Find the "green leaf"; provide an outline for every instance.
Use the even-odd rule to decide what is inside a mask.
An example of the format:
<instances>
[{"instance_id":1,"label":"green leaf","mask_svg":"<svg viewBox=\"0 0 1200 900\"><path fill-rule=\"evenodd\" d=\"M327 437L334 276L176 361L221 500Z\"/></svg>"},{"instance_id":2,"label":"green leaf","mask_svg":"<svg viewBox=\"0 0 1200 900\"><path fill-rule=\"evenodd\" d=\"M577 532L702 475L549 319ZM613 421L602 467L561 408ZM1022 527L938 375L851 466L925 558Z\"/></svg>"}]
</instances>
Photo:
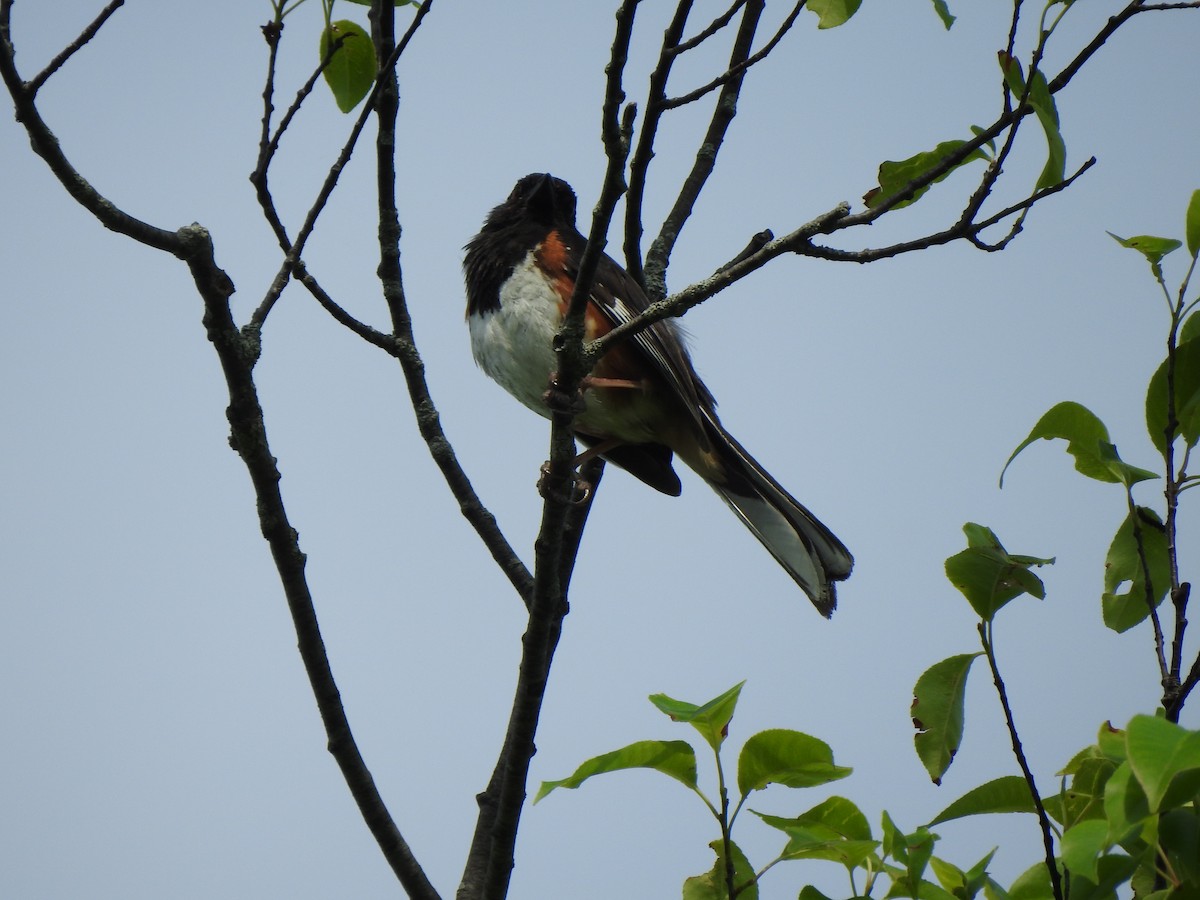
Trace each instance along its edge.
<instances>
[{"instance_id":1,"label":"green leaf","mask_svg":"<svg viewBox=\"0 0 1200 900\"><path fill-rule=\"evenodd\" d=\"M712 869L701 875L690 877L684 881L682 894L683 900L729 900L730 894L727 887L727 867L723 841L717 840L708 844L717 857ZM754 869L738 846L731 841L729 845L734 867L734 883L738 900L757 900L759 893Z\"/></svg>"},{"instance_id":2,"label":"green leaf","mask_svg":"<svg viewBox=\"0 0 1200 900\"><path fill-rule=\"evenodd\" d=\"M1046 136L1048 147L1048 160L1035 186L1039 190L1054 186L1064 181L1066 154L1065 143L1061 135L1058 114L1054 100L1044 76L1040 70L1035 70L1029 86L1026 100L1033 109ZM1025 97L1027 88L1020 62L1002 50L998 55L1006 86L1017 101Z\"/></svg>"},{"instance_id":3,"label":"green leaf","mask_svg":"<svg viewBox=\"0 0 1200 900\"><path fill-rule=\"evenodd\" d=\"M416 0L394 0L393 7L400 7L408 5L417 6L421 4ZM365 6L370 6L373 0L348 0L350 2Z\"/></svg>"},{"instance_id":4,"label":"green leaf","mask_svg":"<svg viewBox=\"0 0 1200 900\"><path fill-rule=\"evenodd\" d=\"M1186 214L1186 225L1185 229L1186 239L1189 254L1193 257L1200 255L1200 190L1195 190L1191 196Z\"/></svg>"},{"instance_id":5,"label":"green leaf","mask_svg":"<svg viewBox=\"0 0 1200 900\"><path fill-rule=\"evenodd\" d=\"M949 805L930 822L930 827L954 819L974 815L1001 813L1036 813L1028 785L1022 777L1013 775L1000 777L971 790Z\"/></svg>"},{"instance_id":6,"label":"green leaf","mask_svg":"<svg viewBox=\"0 0 1200 900\"><path fill-rule=\"evenodd\" d=\"M876 208L908 186L912 182L940 164L945 159L968 143L962 140L953 140L938 144L933 150L921 152L902 161L886 161L880 164L878 171L879 184L864 195L864 202L870 208ZM914 203L924 195L932 185L942 181L957 169L977 159L987 160L987 155L977 148L930 182L914 191L912 196L895 204L893 208L899 209Z\"/></svg>"},{"instance_id":7,"label":"green leaf","mask_svg":"<svg viewBox=\"0 0 1200 900\"><path fill-rule=\"evenodd\" d=\"M649 697L650 702L674 721L691 724L704 738L714 750L719 749L728 732L728 726L733 716L744 681L702 705L697 705L671 698L664 694L654 694Z\"/></svg>"},{"instance_id":8,"label":"green leaf","mask_svg":"<svg viewBox=\"0 0 1200 900\"><path fill-rule=\"evenodd\" d=\"M966 873L954 865L935 856L930 858L930 866L942 887L956 900L971 900L989 879L986 870L996 852L995 848Z\"/></svg>"},{"instance_id":9,"label":"green leaf","mask_svg":"<svg viewBox=\"0 0 1200 900\"><path fill-rule=\"evenodd\" d=\"M1167 255L1182 246L1181 242L1177 240L1147 235L1140 235L1129 238L1122 238L1111 232L1106 232L1122 246L1139 252L1146 258L1150 265L1154 276L1157 280L1162 280L1161 260Z\"/></svg>"},{"instance_id":10,"label":"green leaf","mask_svg":"<svg viewBox=\"0 0 1200 900\"><path fill-rule=\"evenodd\" d=\"M1013 461L1024 449L1037 440L1063 439L1068 441L1067 451L1075 458L1075 468L1084 475L1103 482L1116 483L1119 479L1115 476L1101 456L1100 445L1109 443L1109 433L1104 423L1087 408L1075 402L1067 401L1055 405L1041 417L1025 440L1012 452L1001 473L999 487L1003 487L1004 474Z\"/></svg>"},{"instance_id":11,"label":"green leaf","mask_svg":"<svg viewBox=\"0 0 1200 900\"><path fill-rule=\"evenodd\" d=\"M1193 807L1173 809L1163 814L1159 821L1159 831L1160 847L1168 856L1169 868L1175 876L1188 883L1193 889L1200 888L1200 810Z\"/></svg>"},{"instance_id":12,"label":"green leaf","mask_svg":"<svg viewBox=\"0 0 1200 900\"><path fill-rule=\"evenodd\" d=\"M968 538L968 548L945 560L945 571L948 579L966 598L978 615L989 622L1003 606L1024 593L1044 600L1045 590L1041 580L1030 571L1030 567L1052 564L1055 560L1007 553L991 529L968 522L963 528Z\"/></svg>"},{"instance_id":13,"label":"green leaf","mask_svg":"<svg viewBox=\"0 0 1200 900\"><path fill-rule=\"evenodd\" d=\"M1178 425L1172 434L1182 436L1188 447L1195 446L1200 439L1200 340L1196 340L1193 335L1196 330L1200 330L1200 324L1191 325L1198 317L1194 313L1185 324L1186 340L1182 331L1175 353L1174 382L1175 412ZM1150 438L1160 452L1165 453L1167 442L1168 408L1167 399L1167 362L1165 359L1150 380L1146 398L1146 423Z\"/></svg>"},{"instance_id":14,"label":"green leaf","mask_svg":"<svg viewBox=\"0 0 1200 900\"><path fill-rule=\"evenodd\" d=\"M1169 792L1176 804L1195 801L1200 785L1200 732L1189 731L1175 724L1154 716L1140 715L1134 717L1129 724L1126 738L1130 768L1145 791L1152 812L1157 812L1173 804L1166 803Z\"/></svg>"},{"instance_id":15,"label":"green leaf","mask_svg":"<svg viewBox=\"0 0 1200 900\"><path fill-rule=\"evenodd\" d=\"M1113 539L1106 558L1102 599L1102 612L1105 625L1118 633L1123 633L1146 619L1150 611L1146 586L1146 565L1149 569L1152 592L1149 598L1155 609L1161 604L1170 586L1169 553L1165 528L1154 510L1139 506L1123 522ZM1126 582L1130 585L1124 593L1115 593ZM1142 554L1147 562L1143 567Z\"/></svg>"},{"instance_id":16,"label":"green leaf","mask_svg":"<svg viewBox=\"0 0 1200 900\"><path fill-rule=\"evenodd\" d=\"M1118 482L1128 487L1143 481L1159 479L1157 473L1128 464L1120 459L1115 445L1101 441L1099 448L1099 455L1102 462L1115 477Z\"/></svg>"},{"instance_id":17,"label":"green leaf","mask_svg":"<svg viewBox=\"0 0 1200 900\"><path fill-rule=\"evenodd\" d=\"M1077 757L1071 763L1072 776L1069 787L1065 787L1058 795L1043 798L1045 809L1057 821L1066 827L1070 827L1084 820L1104 818L1103 802L1105 786L1118 765L1117 761L1101 756L1090 756L1083 758ZM1090 750L1097 751L1093 746Z\"/></svg>"},{"instance_id":18,"label":"green leaf","mask_svg":"<svg viewBox=\"0 0 1200 900\"><path fill-rule=\"evenodd\" d=\"M783 729L772 729L757 733L747 740L739 756L737 781L740 793L744 796L755 790L760 790L773 782L795 788L813 787L849 776L852 769L835 765L831 748L821 740L800 732Z\"/></svg>"},{"instance_id":19,"label":"green leaf","mask_svg":"<svg viewBox=\"0 0 1200 900\"><path fill-rule=\"evenodd\" d=\"M834 796L795 818L783 818L750 810L767 824L786 833L790 839L780 856L785 859L822 859L841 863L850 869L855 868L873 854L880 843L872 839L868 822L857 806L847 799Z\"/></svg>"},{"instance_id":20,"label":"green leaf","mask_svg":"<svg viewBox=\"0 0 1200 900\"><path fill-rule=\"evenodd\" d=\"M1200 337L1200 312L1194 312L1186 318L1181 327L1177 339L1177 344L1180 345Z\"/></svg>"},{"instance_id":21,"label":"green leaf","mask_svg":"<svg viewBox=\"0 0 1200 900\"><path fill-rule=\"evenodd\" d=\"M941 20L946 30L950 29L954 22L956 17L950 13L946 0L932 0L935 11Z\"/></svg>"},{"instance_id":22,"label":"green leaf","mask_svg":"<svg viewBox=\"0 0 1200 900\"><path fill-rule=\"evenodd\" d=\"M806 885L801 890L797 900L831 900L827 896L822 893L816 888L811 885Z\"/></svg>"},{"instance_id":23,"label":"green leaf","mask_svg":"<svg viewBox=\"0 0 1200 900\"><path fill-rule=\"evenodd\" d=\"M659 741L649 740L634 743L625 747L587 760L569 777L563 780L543 782L533 801L535 804L552 791L559 788L576 789L591 776L632 768L646 768L659 771L694 789L697 785L697 771L694 749L684 741Z\"/></svg>"},{"instance_id":24,"label":"green leaf","mask_svg":"<svg viewBox=\"0 0 1200 900\"><path fill-rule=\"evenodd\" d=\"M964 699L967 680L971 664L981 653L953 656L933 665L922 674L915 685L912 712L914 726L917 730L914 740L916 751L934 783L938 784L951 763L961 744L964 725Z\"/></svg>"},{"instance_id":25,"label":"green leaf","mask_svg":"<svg viewBox=\"0 0 1200 900\"><path fill-rule=\"evenodd\" d=\"M1061 853L1066 868L1074 875L1081 875L1093 882L1099 881L1098 859L1108 846L1108 823L1102 820L1092 819L1080 823L1066 830L1062 836Z\"/></svg>"},{"instance_id":26,"label":"green leaf","mask_svg":"<svg viewBox=\"0 0 1200 900\"><path fill-rule=\"evenodd\" d=\"M1109 854L1098 859L1098 881L1093 881L1085 876L1077 876L1071 880L1070 900L1110 900L1114 897L1116 888L1130 879L1139 865L1136 861L1125 855Z\"/></svg>"},{"instance_id":27,"label":"green leaf","mask_svg":"<svg viewBox=\"0 0 1200 900\"><path fill-rule=\"evenodd\" d=\"M1044 863L1036 863L1024 872L1013 882L1008 891L1009 900L1051 900L1054 896L1049 874Z\"/></svg>"},{"instance_id":28,"label":"green leaf","mask_svg":"<svg viewBox=\"0 0 1200 900\"><path fill-rule=\"evenodd\" d=\"M331 23L328 29L322 32L319 50L321 60L325 59L331 48L338 43L323 74L339 108L344 113L348 113L369 93L376 77L377 68L374 47L370 37L362 27L350 20L340 20Z\"/></svg>"},{"instance_id":29,"label":"green leaf","mask_svg":"<svg viewBox=\"0 0 1200 900\"><path fill-rule=\"evenodd\" d=\"M1150 811L1145 792L1133 774L1128 762L1118 766L1106 784L1104 796L1104 808L1110 841L1114 843L1125 841L1130 834L1141 829L1142 824L1150 817Z\"/></svg>"},{"instance_id":30,"label":"green leaf","mask_svg":"<svg viewBox=\"0 0 1200 900\"><path fill-rule=\"evenodd\" d=\"M818 29L826 29L840 26L850 19L860 8L862 0L810 0L806 5L808 9L819 17Z\"/></svg>"}]
</instances>

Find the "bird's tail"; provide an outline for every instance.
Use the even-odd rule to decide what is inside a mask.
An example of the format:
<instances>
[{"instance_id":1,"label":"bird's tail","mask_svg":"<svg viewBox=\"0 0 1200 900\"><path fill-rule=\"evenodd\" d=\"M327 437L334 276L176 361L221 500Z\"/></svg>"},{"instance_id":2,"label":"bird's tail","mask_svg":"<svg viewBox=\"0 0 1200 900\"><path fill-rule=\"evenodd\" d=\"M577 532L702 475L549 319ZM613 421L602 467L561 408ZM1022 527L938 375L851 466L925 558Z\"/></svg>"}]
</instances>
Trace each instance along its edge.
<instances>
[{"instance_id":1,"label":"bird's tail","mask_svg":"<svg viewBox=\"0 0 1200 900\"><path fill-rule=\"evenodd\" d=\"M846 547L829 529L773 479L719 423L709 419L715 433L713 443L719 458L722 477L716 478L705 475L705 479L805 592L822 615L829 617L836 606L835 582L845 580L851 573L853 557Z\"/></svg>"}]
</instances>

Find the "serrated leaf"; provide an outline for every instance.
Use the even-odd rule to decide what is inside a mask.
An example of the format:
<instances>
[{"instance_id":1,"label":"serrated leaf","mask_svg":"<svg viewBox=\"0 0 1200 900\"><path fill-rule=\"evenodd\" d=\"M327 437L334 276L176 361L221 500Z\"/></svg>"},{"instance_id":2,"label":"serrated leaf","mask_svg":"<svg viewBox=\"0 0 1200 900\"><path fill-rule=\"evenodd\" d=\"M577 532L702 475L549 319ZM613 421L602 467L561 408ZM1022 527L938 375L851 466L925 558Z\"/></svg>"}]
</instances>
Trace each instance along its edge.
<instances>
[{"instance_id":1,"label":"serrated leaf","mask_svg":"<svg viewBox=\"0 0 1200 900\"><path fill-rule=\"evenodd\" d=\"M867 192L862 199L869 208L876 208L901 191L912 182L942 163L949 156L962 148L968 142L961 140L953 140L940 143L934 149L916 154L904 160L882 162L878 170L878 186ZM978 147L960 161L925 185L914 191L912 196L895 204L894 209L903 208L914 203L924 195L932 185L940 182L958 169L977 159L987 160L987 156Z\"/></svg>"},{"instance_id":2,"label":"serrated leaf","mask_svg":"<svg viewBox=\"0 0 1200 900\"><path fill-rule=\"evenodd\" d=\"M339 20L329 24L329 28L322 32L319 49L321 60L325 59L331 48L336 46L323 73L324 78L330 89L340 110L344 113L350 112L370 91L376 76L377 65L373 43L367 32L356 23L348 20Z\"/></svg>"},{"instance_id":3,"label":"serrated leaf","mask_svg":"<svg viewBox=\"0 0 1200 900\"><path fill-rule=\"evenodd\" d=\"M1139 714L1132 719L1127 729L1127 745L1130 769L1144 789L1152 812L1157 812L1172 804L1165 803L1169 792L1177 794L1175 803L1191 802L1196 799L1196 792L1200 787L1200 732L1193 732L1158 717Z\"/></svg>"},{"instance_id":4,"label":"serrated leaf","mask_svg":"<svg viewBox=\"0 0 1200 900\"><path fill-rule=\"evenodd\" d=\"M981 652L954 656L933 665L920 676L915 686L912 707L913 724L917 731L914 740L916 751L934 783L938 784L951 763L961 744L964 725L964 699L967 679L971 665Z\"/></svg>"},{"instance_id":5,"label":"serrated leaf","mask_svg":"<svg viewBox=\"0 0 1200 900\"><path fill-rule=\"evenodd\" d=\"M1106 558L1102 599L1102 609L1105 625L1118 633L1123 633L1149 617L1150 605L1147 601L1146 570L1148 565L1151 582L1150 601L1156 609L1162 602L1170 586L1170 570L1166 531L1156 512L1146 507L1136 507L1135 511L1126 517L1113 539ZM1116 590L1127 582L1130 586L1121 594ZM1143 566L1142 553L1147 565Z\"/></svg>"},{"instance_id":6,"label":"serrated leaf","mask_svg":"<svg viewBox=\"0 0 1200 900\"><path fill-rule=\"evenodd\" d=\"M740 793L744 796L755 790L760 790L773 783L795 788L812 787L847 777L853 769L835 765L831 748L823 741L801 732L784 729L771 729L752 735L745 743L739 756L737 781Z\"/></svg>"},{"instance_id":7,"label":"serrated leaf","mask_svg":"<svg viewBox=\"0 0 1200 900\"><path fill-rule=\"evenodd\" d=\"M968 816L1001 813L1036 813L1029 787L1023 777L1013 775L997 778L969 791L949 805L928 824L932 826L951 820Z\"/></svg>"},{"instance_id":8,"label":"serrated leaf","mask_svg":"<svg viewBox=\"0 0 1200 900\"><path fill-rule=\"evenodd\" d=\"M708 844L717 857L712 869L702 875L692 876L685 880L682 893L683 900L729 900L730 895L727 884L727 867L723 840L717 840ZM734 871L734 884L738 900L757 900L759 893L754 869L738 846L731 841L729 845Z\"/></svg>"},{"instance_id":9,"label":"serrated leaf","mask_svg":"<svg viewBox=\"0 0 1200 900\"><path fill-rule=\"evenodd\" d=\"M1033 109L1047 139L1048 151L1047 162L1036 184L1038 191L1061 183L1065 176L1066 148L1061 133L1056 105L1043 73L1036 69L1029 84L1026 100ZM1017 101L1026 96L1027 88L1020 62L1001 50L999 58L1006 86Z\"/></svg>"},{"instance_id":10,"label":"serrated leaf","mask_svg":"<svg viewBox=\"0 0 1200 900\"><path fill-rule=\"evenodd\" d=\"M947 559L945 563L945 571L948 579L966 598L978 615L989 622L1001 608L1016 597L1027 594L1043 600L1045 595L1044 585L1039 578L1030 571L1030 567L1052 564L1055 560L1007 553L991 530L973 523L968 523L963 527L968 537L968 548Z\"/></svg>"},{"instance_id":11,"label":"serrated leaf","mask_svg":"<svg viewBox=\"0 0 1200 900\"><path fill-rule=\"evenodd\" d=\"M1200 439L1200 340L1194 339L1194 333L1200 326L1190 324L1198 318L1194 313L1185 323L1187 335L1182 332L1175 352L1174 381L1175 412L1177 423L1175 434L1182 437L1189 447L1195 446ZM1165 453L1167 442L1168 407L1167 400L1167 361L1164 359L1152 377L1147 388L1146 405L1146 425L1151 440L1160 452Z\"/></svg>"},{"instance_id":12,"label":"serrated leaf","mask_svg":"<svg viewBox=\"0 0 1200 900\"><path fill-rule=\"evenodd\" d=\"M816 14L819 20L818 29L826 29L840 26L850 19L860 8L862 0L809 0L806 5L807 9Z\"/></svg>"},{"instance_id":13,"label":"serrated leaf","mask_svg":"<svg viewBox=\"0 0 1200 900\"><path fill-rule=\"evenodd\" d=\"M553 790L560 788L574 789L593 776L626 769L639 768L653 769L669 776L694 789L697 784L697 770L694 749L684 741L650 741L637 742L625 747L590 759L581 764L573 774L566 779L543 782L533 802L537 803Z\"/></svg>"},{"instance_id":14,"label":"serrated leaf","mask_svg":"<svg viewBox=\"0 0 1200 900\"><path fill-rule=\"evenodd\" d=\"M697 705L674 699L664 694L656 694L649 697L650 702L674 721L691 724L704 738L714 750L719 749L728 732L728 727L734 713L744 681L725 692L701 705Z\"/></svg>"},{"instance_id":15,"label":"serrated leaf","mask_svg":"<svg viewBox=\"0 0 1200 900\"><path fill-rule=\"evenodd\" d=\"M999 483L1002 489L1005 473L1016 457L1027 447L1039 439L1063 439L1068 441L1067 451L1075 458L1075 468L1086 476L1103 482L1116 483L1118 479L1109 468L1101 456L1100 445L1110 443L1108 430L1102 421L1087 408L1076 402L1065 401L1055 405L1040 418L1024 441L1013 451L1002 470Z\"/></svg>"}]
</instances>

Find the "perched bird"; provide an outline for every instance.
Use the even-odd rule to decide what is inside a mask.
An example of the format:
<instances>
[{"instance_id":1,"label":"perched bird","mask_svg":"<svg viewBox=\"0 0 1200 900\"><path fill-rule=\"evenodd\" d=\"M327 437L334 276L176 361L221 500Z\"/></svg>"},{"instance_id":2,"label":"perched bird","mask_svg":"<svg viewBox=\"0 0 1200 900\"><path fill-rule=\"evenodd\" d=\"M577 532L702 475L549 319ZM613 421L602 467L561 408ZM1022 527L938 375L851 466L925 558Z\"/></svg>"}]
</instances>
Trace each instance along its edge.
<instances>
[{"instance_id":1,"label":"perched bird","mask_svg":"<svg viewBox=\"0 0 1200 900\"><path fill-rule=\"evenodd\" d=\"M678 497L682 488L671 462L675 454L714 489L828 618L836 606L835 582L848 578L854 558L837 537L779 485L723 427L715 411L715 400L696 373L679 330L673 320L663 320L610 348L583 384L583 407L574 421L575 436L595 452L663 493ZM547 388L557 367L552 342L568 306L586 240L576 227L576 196L567 182L547 174L531 174L519 180L507 199L489 213L481 231L467 244L464 264L469 329L474 358L483 371L529 408L548 417ZM610 257L601 258L585 314L586 338L592 340L640 314L650 303L641 286Z\"/></svg>"}]
</instances>

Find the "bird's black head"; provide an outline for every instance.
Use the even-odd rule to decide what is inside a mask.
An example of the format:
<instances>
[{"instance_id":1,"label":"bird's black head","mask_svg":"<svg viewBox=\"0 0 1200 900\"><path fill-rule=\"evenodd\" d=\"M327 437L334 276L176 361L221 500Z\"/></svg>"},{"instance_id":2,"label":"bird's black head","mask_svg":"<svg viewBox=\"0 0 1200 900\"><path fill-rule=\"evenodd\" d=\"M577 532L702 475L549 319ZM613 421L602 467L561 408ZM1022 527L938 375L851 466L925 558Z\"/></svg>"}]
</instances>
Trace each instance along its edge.
<instances>
[{"instance_id":1,"label":"bird's black head","mask_svg":"<svg viewBox=\"0 0 1200 900\"><path fill-rule=\"evenodd\" d=\"M507 199L489 213L481 231L467 244L464 265L468 296L468 311L486 312L499 306L499 287L525 255L545 239L550 230L557 230L565 236L575 236L576 197L568 183L549 174L535 173L521 178L515 185Z\"/></svg>"},{"instance_id":2,"label":"bird's black head","mask_svg":"<svg viewBox=\"0 0 1200 900\"><path fill-rule=\"evenodd\" d=\"M547 229L551 228L574 227L576 214L576 196L568 183L547 173L532 173L520 179L513 188L505 202L491 211L484 226L485 230L496 230L511 227L518 224L531 223Z\"/></svg>"}]
</instances>

